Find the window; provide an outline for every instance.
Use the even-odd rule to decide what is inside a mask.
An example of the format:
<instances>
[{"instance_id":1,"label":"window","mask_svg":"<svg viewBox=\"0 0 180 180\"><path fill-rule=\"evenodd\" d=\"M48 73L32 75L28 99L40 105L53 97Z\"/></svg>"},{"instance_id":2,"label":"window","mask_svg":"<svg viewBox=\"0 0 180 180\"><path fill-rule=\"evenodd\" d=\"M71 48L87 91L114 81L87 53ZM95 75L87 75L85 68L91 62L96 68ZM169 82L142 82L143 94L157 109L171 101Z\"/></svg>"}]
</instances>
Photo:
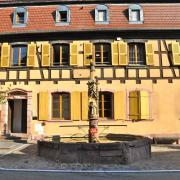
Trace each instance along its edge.
<instances>
[{"instance_id":1,"label":"window","mask_svg":"<svg viewBox=\"0 0 180 180\"><path fill-rule=\"evenodd\" d=\"M131 11L132 15L132 19L130 20L135 21L140 21L140 10L133 10Z\"/></svg>"},{"instance_id":2,"label":"window","mask_svg":"<svg viewBox=\"0 0 180 180\"><path fill-rule=\"evenodd\" d=\"M96 24L108 24L109 22L109 16L108 7L104 5L98 5L97 7L96 5L95 14L95 20Z\"/></svg>"},{"instance_id":3,"label":"window","mask_svg":"<svg viewBox=\"0 0 180 180\"><path fill-rule=\"evenodd\" d=\"M20 45L16 46L12 46L12 66L26 66L27 62L27 46L25 45L21 46L23 45L19 46Z\"/></svg>"},{"instance_id":4,"label":"window","mask_svg":"<svg viewBox=\"0 0 180 180\"><path fill-rule=\"evenodd\" d=\"M107 64L107 65L111 63L111 45L107 43L97 43L99 44L94 44L95 58L94 56L95 62L97 65L100 64Z\"/></svg>"},{"instance_id":5,"label":"window","mask_svg":"<svg viewBox=\"0 0 180 180\"><path fill-rule=\"evenodd\" d=\"M150 119L150 102L149 93L146 91L131 91L129 94L129 119L136 120L146 119Z\"/></svg>"},{"instance_id":6,"label":"window","mask_svg":"<svg viewBox=\"0 0 180 180\"><path fill-rule=\"evenodd\" d=\"M68 25L70 21L70 11L68 7L66 6L59 6L57 10L56 11L56 24L59 25Z\"/></svg>"},{"instance_id":7,"label":"window","mask_svg":"<svg viewBox=\"0 0 180 180\"><path fill-rule=\"evenodd\" d=\"M108 92L100 92L99 95L99 117L102 118L108 118L108 119L112 118L112 111L113 113L112 108L112 93Z\"/></svg>"},{"instance_id":8,"label":"window","mask_svg":"<svg viewBox=\"0 0 180 180\"><path fill-rule=\"evenodd\" d=\"M130 5L129 8L129 23L132 24L130 23L135 24L142 24L144 20L143 17L143 10L141 6L134 4L135 5Z\"/></svg>"},{"instance_id":9,"label":"window","mask_svg":"<svg viewBox=\"0 0 180 180\"><path fill-rule=\"evenodd\" d=\"M57 44L53 45L53 65L69 65L69 45L67 44Z\"/></svg>"},{"instance_id":10,"label":"window","mask_svg":"<svg viewBox=\"0 0 180 180\"><path fill-rule=\"evenodd\" d=\"M27 10L25 8L21 7L19 8L17 8L13 14L13 26L22 27L26 26L27 22Z\"/></svg>"},{"instance_id":11,"label":"window","mask_svg":"<svg viewBox=\"0 0 180 180\"><path fill-rule=\"evenodd\" d=\"M52 96L52 118L55 119L61 119L66 120L70 119L70 97L69 93L53 93Z\"/></svg>"},{"instance_id":12,"label":"window","mask_svg":"<svg viewBox=\"0 0 180 180\"><path fill-rule=\"evenodd\" d=\"M134 65L132 64L139 65L145 65L146 59L145 48L145 44L143 43L130 43L128 44L129 50L129 64Z\"/></svg>"}]
</instances>

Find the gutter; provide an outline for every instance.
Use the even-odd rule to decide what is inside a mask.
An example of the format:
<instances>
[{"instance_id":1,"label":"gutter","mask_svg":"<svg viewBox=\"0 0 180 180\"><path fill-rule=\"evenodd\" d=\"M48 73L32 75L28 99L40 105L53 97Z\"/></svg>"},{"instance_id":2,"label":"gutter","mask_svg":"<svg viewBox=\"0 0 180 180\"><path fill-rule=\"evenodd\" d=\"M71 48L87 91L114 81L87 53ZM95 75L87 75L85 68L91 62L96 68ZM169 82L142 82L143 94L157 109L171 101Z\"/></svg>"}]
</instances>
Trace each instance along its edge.
<instances>
[{"instance_id":1,"label":"gutter","mask_svg":"<svg viewBox=\"0 0 180 180\"><path fill-rule=\"evenodd\" d=\"M167 169L161 170L70 170L72 169L64 170L56 170L40 169L16 169L4 168L0 168L0 173L1 171L16 172L37 172L54 173L121 173L126 174L143 173L180 173L180 170L176 169L177 170L165 170Z\"/></svg>"},{"instance_id":2,"label":"gutter","mask_svg":"<svg viewBox=\"0 0 180 180\"><path fill-rule=\"evenodd\" d=\"M86 33L93 32L103 32L101 33L106 32L127 32L125 33L136 31L136 32L139 31L145 31L149 32L148 31L152 33L152 31L156 32L160 31L158 32L166 32L170 31L172 34L172 31L179 31L180 34L180 28L168 28L164 29L160 28L153 29L152 27L152 29L148 28L147 29L143 28L135 28L131 29L123 28L118 28L114 29L112 28L104 29L98 28L100 29L86 29L70 30L47 30L49 31L39 30L27 31L21 32L23 31L15 32L6 32L8 33L4 32L0 33L0 35L12 35L29 34L40 34L44 33L42 34L51 33L75 33L82 32Z\"/></svg>"}]
</instances>

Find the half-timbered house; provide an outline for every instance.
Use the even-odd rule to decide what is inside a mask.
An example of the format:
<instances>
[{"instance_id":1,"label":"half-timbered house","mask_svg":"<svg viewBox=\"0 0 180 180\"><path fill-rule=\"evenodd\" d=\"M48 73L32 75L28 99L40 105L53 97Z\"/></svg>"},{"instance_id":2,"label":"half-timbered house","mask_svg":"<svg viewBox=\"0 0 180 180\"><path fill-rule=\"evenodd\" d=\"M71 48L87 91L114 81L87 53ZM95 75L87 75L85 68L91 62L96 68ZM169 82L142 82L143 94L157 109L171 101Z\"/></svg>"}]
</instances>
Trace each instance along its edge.
<instances>
[{"instance_id":1,"label":"half-timbered house","mask_svg":"<svg viewBox=\"0 0 180 180\"><path fill-rule=\"evenodd\" d=\"M158 0L36 0L0 0L0 85L3 92L8 89L7 102L1 105L0 112L0 134L36 139L42 136L62 135L62 137L83 136L87 135L88 117L88 90L87 83L90 75L89 64L92 59L95 63L95 71L99 85L99 131L100 135L111 133L120 134L138 134L147 136L180 137L180 131L180 41L180 2L167 0L163 2Z\"/></svg>"}]
</instances>

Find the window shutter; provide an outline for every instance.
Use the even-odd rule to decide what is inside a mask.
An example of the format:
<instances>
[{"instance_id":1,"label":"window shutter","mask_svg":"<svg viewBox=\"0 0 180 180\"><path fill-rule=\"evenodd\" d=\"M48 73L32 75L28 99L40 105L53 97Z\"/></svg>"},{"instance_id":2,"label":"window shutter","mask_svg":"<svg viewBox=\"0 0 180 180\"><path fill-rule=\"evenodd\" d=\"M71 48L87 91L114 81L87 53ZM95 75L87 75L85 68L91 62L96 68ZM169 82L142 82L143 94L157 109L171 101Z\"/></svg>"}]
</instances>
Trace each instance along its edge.
<instances>
[{"instance_id":1,"label":"window shutter","mask_svg":"<svg viewBox=\"0 0 180 180\"><path fill-rule=\"evenodd\" d=\"M125 103L126 95L125 97L125 92L121 91L117 91L119 92L114 92L114 119L117 120L122 119L126 119Z\"/></svg>"},{"instance_id":2,"label":"window shutter","mask_svg":"<svg viewBox=\"0 0 180 180\"><path fill-rule=\"evenodd\" d=\"M46 43L42 44L42 66L50 66L50 44L49 43Z\"/></svg>"},{"instance_id":3,"label":"window shutter","mask_svg":"<svg viewBox=\"0 0 180 180\"><path fill-rule=\"evenodd\" d=\"M137 91L133 91L129 93L129 119L133 119L135 120L139 119L139 92Z\"/></svg>"},{"instance_id":4,"label":"window shutter","mask_svg":"<svg viewBox=\"0 0 180 180\"><path fill-rule=\"evenodd\" d=\"M81 108L82 120L88 120L88 92L82 92L81 95Z\"/></svg>"},{"instance_id":5,"label":"window shutter","mask_svg":"<svg viewBox=\"0 0 180 180\"><path fill-rule=\"evenodd\" d=\"M81 96L80 92L72 92L71 95L71 120L80 120L81 118Z\"/></svg>"},{"instance_id":6,"label":"window shutter","mask_svg":"<svg viewBox=\"0 0 180 180\"><path fill-rule=\"evenodd\" d=\"M140 92L140 96L141 110L141 114L140 112L141 117L139 118L144 119L150 119L150 104L149 99L150 101L149 94L147 91L142 91Z\"/></svg>"},{"instance_id":7,"label":"window shutter","mask_svg":"<svg viewBox=\"0 0 180 180\"><path fill-rule=\"evenodd\" d=\"M3 43L2 47L0 48L2 48L1 51L1 67L9 67L10 59L10 45L9 47L8 43Z\"/></svg>"},{"instance_id":8,"label":"window shutter","mask_svg":"<svg viewBox=\"0 0 180 180\"><path fill-rule=\"evenodd\" d=\"M84 65L90 65L90 61L92 60L92 53L93 55L92 50L92 43L84 43Z\"/></svg>"},{"instance_id":9,"label":"window shutter","mask_svg":"<svg viewBox=\"0 0 180 180\"><path fill-rule=\"evenodd\" d=\"M154 63L154 56L153 47L152 43L147 42L146 44L145 42L146 56L146 64L149 65L153 65Z\"/></svg>"},{"instance_id":10,"label":"window shutter","mask_svg":"<svg viewBox=\"0 0 180 180\"><path fill-rule=\"evenodd\" d=\"M49 118L49 96L48 92L40 92L39 95L39 120L48 120Z\"/></svg>"},{"instance_id":11,"label":"window shutter","mask_svg":"<svg viewBox=\"0 0 180 180\"><path fill-rule=\"evenodd\" d=\"M118 65L119 65L119 61L118 48L118 42L113 42L112 44L111 42L111 47L112 61L112 65L115 65L113 66Z\"/></svg>"},{"instance_id":12,"label":"window shutter","mask_svg":"<svg viewBox=\"0 0 180 180\"><path fill-rule=\"evenodd\" d=\"M31 66L31 67L35 66L35 62L36 52L36 44L32 43L28 45L28 49L27 62L27 66Z\"/></svg>"},{"instance_id":13,"label":"window shutter","mask_svg":"<svg viewBox=\"0 0 180 180\"><path fill-rule=\"evenodd\" d=\"M142 21L144 21L143 9L140 9L140 21L144 22Z\"/></svg>"},{"instance_id":14,"label":"window shutter","mask_svg":"<svg viewBox=\"0 0 180 180\"><path fill-rule=\"evenodd\" d=\"M171 45L172 54L173 60L173 64L176 65L180 65L180 47L178 42L173 42Z\"/></svg>"},{"instance_id":15,"label":"window shutter","mask_svg":"<svg viewBox=\"0 0 180 180\"><path fill-rule=\"evenodd\" d=\"M72 65L73 66L78 64L78 48L77 43L71 43L70 46L70 65Z\"/></svg>"},{"instance_id":16,"label":"window shutter","mask_svg":"<svg viewBox=\"0 0 180 180\"><path fill-rule=\"evenodd\" d=\"M95 22L98 22L99 21L98 14L98 9L96 7L95 12Z\"/></svg>"},{"instance_id":17,"label":"window shutter","mask_svg":"<svg viewBox=\"0 0 180 180\"><path fill-rule=\"evenodd\" d=\"M119 65L127 65L128 64L127 53L127 43L126 43L122 41L121 40L118 44L119 50Z\"/></svg>"},{"instance_id":18,"label":"window shutter","mask_svg":"<svg viewBox=\"0 0 180 180\"><path fill-rule=\"evenodd\" d=\"M132 19L132 12L131 8L128 9L129 21L132 21L133 17Z\"/></svg>"}]
</instances>

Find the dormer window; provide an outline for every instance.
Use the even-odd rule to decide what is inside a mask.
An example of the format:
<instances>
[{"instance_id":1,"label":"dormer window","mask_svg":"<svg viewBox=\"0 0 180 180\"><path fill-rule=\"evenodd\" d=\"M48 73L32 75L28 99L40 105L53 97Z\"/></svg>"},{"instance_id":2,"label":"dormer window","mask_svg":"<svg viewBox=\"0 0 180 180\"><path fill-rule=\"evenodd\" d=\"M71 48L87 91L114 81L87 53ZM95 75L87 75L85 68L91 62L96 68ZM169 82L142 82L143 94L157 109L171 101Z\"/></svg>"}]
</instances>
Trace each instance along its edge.
<instances>
[{"instance_id":1,"label":"dormer window","mask_svg":"<svg viewBox=\"0 0 180 180\"><path fill-rule=\"evenodd\" d=\"M69 25L70 21L70 11L68 7L66 6L59 6L57 10L56 11L56 25Z\"/></svg>"},{"instance_id":2,"label":"dormer window","mask_svg":"<svg viewBox=\"0 0 180 180\"><path fill-rule=\"evenodd\" d=\"M144 20L143 15L143 10L141 6L140 5L132 4L134 5L130 5L129 8L129 23L132 24L142 24Z\"/></svg>"},{"instance_id":3,"label":"dormer window","mask_svg":"<svg viewBox=\"0 0 180 180\"><path fill-rule=\"evenodd\" d=\"M18 27L22 27L26 26L27 22L27 10L25 8L21 7L20 8L16 8L16 9L13 14L13 26Z\"/></svg>"},{"instance_id":4,"label":"dormer window","mask_svg":"<svg viewBox=\"0 0 180 180\"><path fill-rule=\"evenodd\" d=\"M98 5L97 7L96 5L95 14L95 23L98 24L108 24L109 22L109 16L108 7L104 5Z\"/></svg>"}]
</instances>

